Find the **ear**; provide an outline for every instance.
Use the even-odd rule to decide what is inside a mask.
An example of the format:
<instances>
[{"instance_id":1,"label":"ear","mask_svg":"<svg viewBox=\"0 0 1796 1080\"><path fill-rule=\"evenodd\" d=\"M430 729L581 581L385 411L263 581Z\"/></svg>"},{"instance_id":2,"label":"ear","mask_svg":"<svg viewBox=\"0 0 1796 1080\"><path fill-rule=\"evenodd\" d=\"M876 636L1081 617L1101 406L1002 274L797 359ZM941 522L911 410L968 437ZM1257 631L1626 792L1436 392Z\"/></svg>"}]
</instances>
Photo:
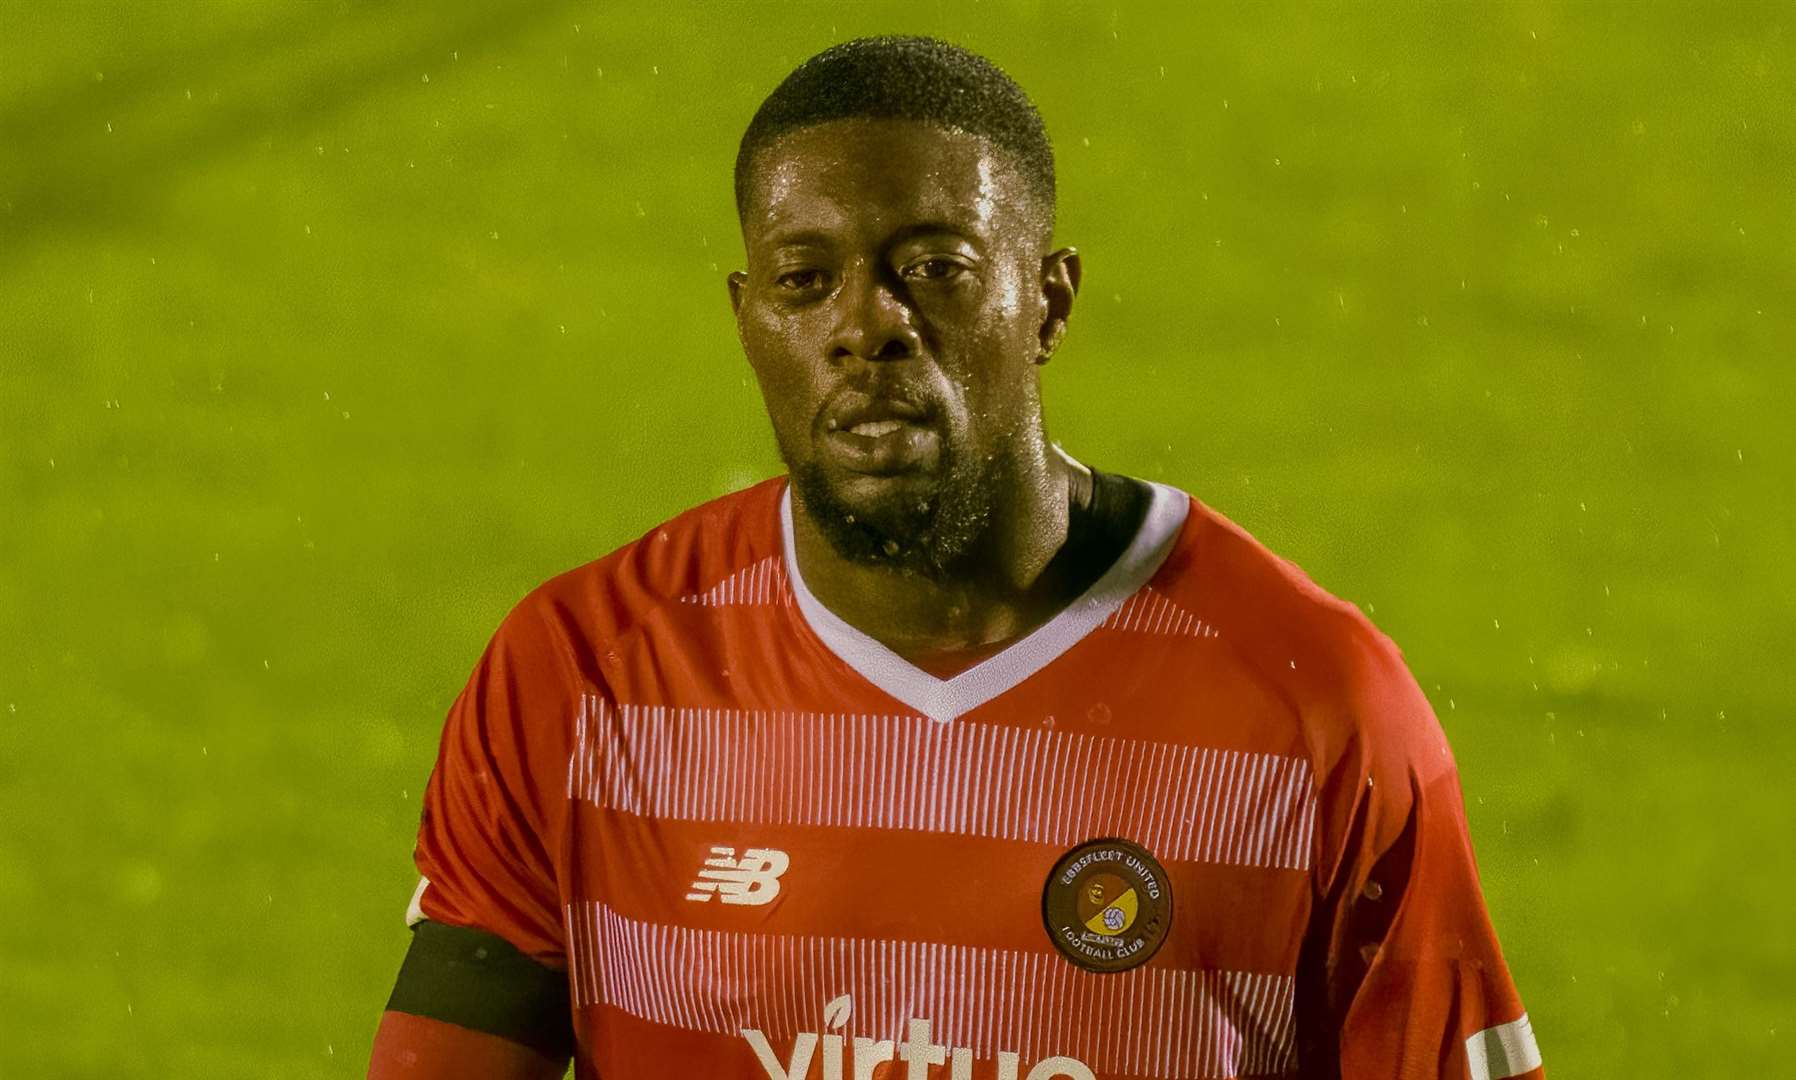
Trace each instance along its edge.
<instances>
[{"instance_id":1,"label":"ear","mask_svg":"<svg viewBox=\"0 0 1796 1080\"><path fill-rule=\"evenodd\" d=\"M743 271L733 271L727 275L727 281L732 311L739 319L748 275Z\"/></svg>"},{"instance_id":2,"label":"ear","mask_svg":"<svg viewBox=\"0 0 1796 1080\"><path fill-rule=\"evenodd\" d=\"M1039 351L1036 364L1045 364L1059 346L1065 334L1075 298L1081 282L1082 268L1080 256L1076 249L1067 246L1045 256L1042 263L1042 291L1046 306L1045 316L1039 331Z\"/></svg>"}]
</instances>

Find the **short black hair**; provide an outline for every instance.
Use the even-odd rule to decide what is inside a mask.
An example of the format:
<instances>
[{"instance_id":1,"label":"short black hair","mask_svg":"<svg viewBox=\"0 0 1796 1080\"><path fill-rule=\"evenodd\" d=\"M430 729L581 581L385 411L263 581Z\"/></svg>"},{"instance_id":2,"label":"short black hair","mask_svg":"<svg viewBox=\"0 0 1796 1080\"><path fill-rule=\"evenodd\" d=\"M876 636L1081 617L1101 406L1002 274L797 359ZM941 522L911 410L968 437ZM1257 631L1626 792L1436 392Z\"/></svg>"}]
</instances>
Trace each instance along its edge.
<instances>
[{"instance_id":1,"label":"short black hair","mask_svg":"<svg viewBox=\"0 0 1796 1080\"><path fill-rule=\"evenodd\" d=\"M981 136L1009 155L1033 194L1040 200L1050 223L1053 219L1056 196L1054 154L1041 116L1025 92L1000 68L985 57L939 39L920 36L862 37L838 44L804 61L779 84L760 106L743 135L735 163L734 188L739 218L745 216L756 154L783 134L839 119L904 119Z\"/></svg>"}]
</instances>

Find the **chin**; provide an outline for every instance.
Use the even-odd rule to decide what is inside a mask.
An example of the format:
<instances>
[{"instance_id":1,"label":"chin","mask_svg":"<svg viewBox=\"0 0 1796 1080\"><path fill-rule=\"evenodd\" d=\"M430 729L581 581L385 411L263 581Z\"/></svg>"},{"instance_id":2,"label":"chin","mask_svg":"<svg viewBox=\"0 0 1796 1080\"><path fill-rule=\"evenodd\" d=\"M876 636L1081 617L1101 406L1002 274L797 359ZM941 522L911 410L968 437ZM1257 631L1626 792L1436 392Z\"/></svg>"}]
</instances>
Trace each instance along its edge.
<instances>
[{"instance_id":1,"label":"chin","mask_svg":"<svg viewBox=\"0 0 1796 1080\"><path fill-rule=\"evenodd\" d=\"M810 516L821 524L828 521L877 531L883 537L910 543L916 534L932 528L941 500L941 477L917 471L894 474L873 474L846 472L815 466L793 471L795 485Z\"/></svg>"},{"instance_id":2,"label":"chin","mask_svg":"<svg viewBox=\"0 0 1796 1080\"><path fill-rule=\"evenodd\" d=\"M954 469L927 472L915 471L885 475L837 472L814 462L789 463L792 481L805 513L840 556L854 563L883 566L934 578L950 575L990 525L992 488L983 476Z\"/></svg>"},{"instance_id":3,"label":"chin","mask_svg":"<svg viewBox=\"0 0 1796 1080\"><path fill-rule=\"evenodd\" d=\"M940 497L944 478L932 472L918 470L889 474L873 474L828 470L823 474L833 503L871 517L900 515L919 504L932 503Z\"/></svg>"}]
</instances>

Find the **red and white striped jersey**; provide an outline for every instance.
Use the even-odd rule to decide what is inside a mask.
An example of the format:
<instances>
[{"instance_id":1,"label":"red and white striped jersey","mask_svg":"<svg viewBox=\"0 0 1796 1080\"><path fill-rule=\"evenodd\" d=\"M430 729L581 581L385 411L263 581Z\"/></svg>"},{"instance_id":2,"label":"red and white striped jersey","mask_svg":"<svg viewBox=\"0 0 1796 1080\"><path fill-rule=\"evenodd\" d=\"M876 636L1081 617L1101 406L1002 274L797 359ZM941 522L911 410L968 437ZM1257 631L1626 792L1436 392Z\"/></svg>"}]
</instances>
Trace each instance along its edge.
<instances>
[{"instance_id":1,"label":"red and white striped jersey","mask_svg":"<svg viewBox=\"0 0 1796 1080\"><path fill-rule=\"evenodd\" d=\"M1440 728L1393 645L1358 614L1186 493L1157 484L1139 534L1087 593L1034 633L950 679L925 673L832 614L806 589L792 558L790 502L781 479L694 508L613 554L540 586L507 617L449 714L415 856L424 878L411 915L491 931L568 975L580 1078L694 1077L988 1080L1285 1076L1537 1078L1540 1057L1481 900L1454 766Z\"/></svg>"}]
</instances>

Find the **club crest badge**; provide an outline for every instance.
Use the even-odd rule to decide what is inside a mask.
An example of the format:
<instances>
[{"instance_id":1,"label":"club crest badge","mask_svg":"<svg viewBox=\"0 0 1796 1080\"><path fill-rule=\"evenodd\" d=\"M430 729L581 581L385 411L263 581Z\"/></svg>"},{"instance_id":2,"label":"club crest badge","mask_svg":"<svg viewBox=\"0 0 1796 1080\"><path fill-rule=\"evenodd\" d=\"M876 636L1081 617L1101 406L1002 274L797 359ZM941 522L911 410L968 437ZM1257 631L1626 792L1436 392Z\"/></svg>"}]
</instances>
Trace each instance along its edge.
<instances>
[{"instance_id":1,"label":"club crest badge","mask_svg":"<svg viewBox=\"0 0 1796 1080\"><path fill-rule=\"evenodd\" d=\"M1043 914L1048 934L1057 949L1073 963L1092 972L1109 973L1125 971L1146 963L1163 944L1172 923L1173 899L1165 870L1143 847L1122 839L1108 838L1089 841L1068 851L1055 864L1043 891Z\"/></svg>"}]
</instances>

